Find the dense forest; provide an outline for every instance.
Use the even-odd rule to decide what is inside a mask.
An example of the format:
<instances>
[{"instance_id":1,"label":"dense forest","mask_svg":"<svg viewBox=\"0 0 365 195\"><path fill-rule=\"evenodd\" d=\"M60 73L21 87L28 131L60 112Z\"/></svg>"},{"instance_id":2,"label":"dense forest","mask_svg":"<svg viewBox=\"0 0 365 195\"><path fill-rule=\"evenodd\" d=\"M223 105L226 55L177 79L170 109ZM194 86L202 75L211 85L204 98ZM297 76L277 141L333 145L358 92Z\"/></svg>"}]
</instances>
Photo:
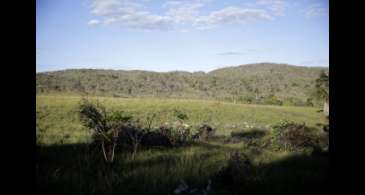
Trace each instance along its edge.
<instances>
[{"instance_id":1,"label":"dense forest","mask_svg":"<svg viewBox=\"0 0 365 195\"><path fill-rule=\"evenodd\" d=\"M133 70L132 71L116 70L74 69L58 71L37 73L37 77L36 90L38 95L58 94L77 95L104 96L119 97L157 97L206 99L247 103L303 106L312 106L318 104L313 95L315 88L315 82L322 71L328 72L328 68L294 66L285 64L263 63L258 63L218 69L210 72L187 72L183 71L163 72L157 72Z\"/></svg>"}]
</instances>

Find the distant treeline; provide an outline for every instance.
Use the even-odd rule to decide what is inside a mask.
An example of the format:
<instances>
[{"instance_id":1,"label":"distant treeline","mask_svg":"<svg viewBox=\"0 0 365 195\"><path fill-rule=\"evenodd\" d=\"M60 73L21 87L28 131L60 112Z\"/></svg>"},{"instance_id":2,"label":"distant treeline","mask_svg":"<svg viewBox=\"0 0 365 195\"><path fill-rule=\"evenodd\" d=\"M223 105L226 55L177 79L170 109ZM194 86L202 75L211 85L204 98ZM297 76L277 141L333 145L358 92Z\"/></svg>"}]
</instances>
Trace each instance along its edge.
<instances>
[{"instance_id":1,"label":"distant treeline","mask_svg":"<svg viewBox=\"0 0 365 195\"><path fill-rule=\"evenodd\" d=\"M37 81L36 86L37 94L56 94L79 95L103 96L122 97L141 97L145 96L152 97L187 98L205 99L245 103L304 106L313 106L319 104L312 95L315 87L315 81L323 71L328 71L328 68L314 68L294 66L283 64L261 63L218 69L207 73L201 72L189 72L177 71L164 73L145 71L100 70L88 69L77 69L60 71L37 73Z\"/></svg>"}]
</instances>

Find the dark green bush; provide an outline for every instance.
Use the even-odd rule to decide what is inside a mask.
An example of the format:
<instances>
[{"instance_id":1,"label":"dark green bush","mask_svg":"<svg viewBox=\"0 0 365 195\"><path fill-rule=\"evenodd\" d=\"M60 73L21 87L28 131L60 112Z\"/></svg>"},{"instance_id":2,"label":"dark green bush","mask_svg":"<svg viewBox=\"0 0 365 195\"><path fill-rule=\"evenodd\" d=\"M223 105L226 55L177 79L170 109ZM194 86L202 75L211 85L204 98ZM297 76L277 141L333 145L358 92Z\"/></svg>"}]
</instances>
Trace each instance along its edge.
<instances>
[{"instance_id":1,"label":"dark green bush","mask_svg":"<svg viewBox=\"0 0 365 195\"><path fill-rule=\"evenodd\" d=\"M166 124L160 127L157 131L168 138L170 142L173 146L178 146L185 145L191 141L193 136L192 133L190 126L186 124L178 122L171 124Z\"/></svg>"},{"instance_id":2,"label":"dark green bush","mask_svg":"<svg viewBox=\"0 0 365 195\"><path fill-rule=\"evenodd\" d=\"M272 126L273 130L273 139L274 147L278 149L289 150L294 150L308 148L313 148L320 147L321 136L315 133L315 130L308 127L306 125L288 121L283 121ZM321 141L324 142L326 141Z\"/></svg>"}]
</instances>

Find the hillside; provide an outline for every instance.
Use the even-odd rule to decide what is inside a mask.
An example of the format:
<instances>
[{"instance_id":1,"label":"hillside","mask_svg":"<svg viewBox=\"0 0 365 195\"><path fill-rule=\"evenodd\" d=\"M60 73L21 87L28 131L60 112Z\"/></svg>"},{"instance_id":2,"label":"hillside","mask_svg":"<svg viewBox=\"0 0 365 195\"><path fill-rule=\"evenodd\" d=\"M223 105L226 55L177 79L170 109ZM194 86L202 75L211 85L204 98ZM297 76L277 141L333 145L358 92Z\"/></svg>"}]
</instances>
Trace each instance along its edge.
<instances>
[{"instance_id":1,"label":"hillside","mask_svg":"<svg viewBox=\"0 0 365 195\"><path fill-rule=\"evenodd\" d=\"M313 68L287 65L285 64L259 63L218 69L207 73L201 72L189 72L177 71L164 73L145 71L104 70L82 69L78 69L38 73L36 86L37 94L61 94L78 95L85 94L96 96L131 97L140 96L168 97L177 98L189 98L210 99L251 103L277 104L302 105L308 105L312 104L310 100L314 86L314 82L318 77L321 71L328 71L328 68Z\"/></svg>"}]
</instances>

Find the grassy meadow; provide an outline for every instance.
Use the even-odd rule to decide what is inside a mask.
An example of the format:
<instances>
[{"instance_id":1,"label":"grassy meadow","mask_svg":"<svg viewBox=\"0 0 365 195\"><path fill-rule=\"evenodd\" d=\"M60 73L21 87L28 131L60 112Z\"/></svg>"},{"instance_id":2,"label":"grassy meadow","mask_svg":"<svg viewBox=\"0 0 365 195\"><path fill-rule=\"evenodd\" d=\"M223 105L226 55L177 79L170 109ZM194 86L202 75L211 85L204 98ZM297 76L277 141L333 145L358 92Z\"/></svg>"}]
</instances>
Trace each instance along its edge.
<instances>
[{"instance_id":1,"label":"grassy meadow","mask_svg":"<svg viewBox=\"0 0 365 195\"><path fill-rule=\"evenodd\" d=\"M105 106L109 110L121 110L130 113L134 116L144 119L149 114L154 113L158 114L152 126L158 126L166 122L172 122L176 120L172 114L174 109L180 110L188 115L187 123L191 125L206 123L217 129L217 134L222 135L229 135L233 130L245 129L249 127L267 127L284 119L301 123L305 123L309 126L315 127L317 123L321 122L322 113L317 112L320 108L310 107L296 107L244 104L225 103L215 101L166 99L148 98L123 98L101 97L90 97L91 100L98 101ZM37 96L36 108L40 115L39 123L44 129L39 141L44 144L71 143L69 144L87 143L90 137L90 132L80 124L78 117L78 105L82 97L74 96Z\"/></svg>"},{"instance_id":2,"label":"grassy meadow","mask_svg":"<svg viewBox=\"0 0 365 195\"><path fill-rule=\"evenodd\" d=\"M322 134L322 130L316 125L323 122L322 113L318 112L319 108L309 107L291 107L225 103L212 101L141 98L125 98L89 97L94 101L98 101L109 110L121 110L143 120L152 113L157 114L152 126L157 127L167 122L172 122L176 120L172 114L174 110L180 110L187 114L188 118L185 123L194 126L205 123L216 129L218 137L209 141L195 142L186 146L174 148L149 148L141 149L133 159L129 151L116 152L115 162L111 165L104 163L102 157L95 148L90 146L92 132L79 123L78 108L81 97L75 96L37 96L36 102L37 114L37 148L38 152L36 172L37 176L37 194L174 194L174 190L182 183L186 183L190 189L196 189L192 194L202 194L201 189L206 189L209 179L212 183L210 194L321 194L328 167L328 159L326 155L315 155L310 151L306 150L294 151L276 150L245 140L241 140L237 142L227 142L226 138L234 131L247 131L255 127L269 130L272 125L284 120L288 120L303 123ZM249 156L251 162L249 176L250 180L234 185L228 184L216 177L217 173L229 162L230 152L238 151Z\"/></svg>"}]
</instances>

